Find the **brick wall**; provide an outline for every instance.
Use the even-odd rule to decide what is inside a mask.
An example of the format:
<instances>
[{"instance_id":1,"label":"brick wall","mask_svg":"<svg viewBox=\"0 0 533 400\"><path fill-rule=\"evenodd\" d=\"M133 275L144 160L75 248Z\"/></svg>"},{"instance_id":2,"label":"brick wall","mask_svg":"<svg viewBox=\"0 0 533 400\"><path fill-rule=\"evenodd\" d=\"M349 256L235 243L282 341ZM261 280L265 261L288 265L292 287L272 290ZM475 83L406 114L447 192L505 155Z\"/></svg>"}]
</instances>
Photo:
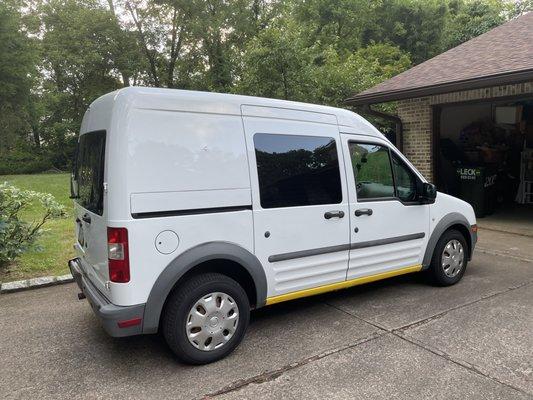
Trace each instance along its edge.
<instances>
[{"instance_id":1,"label":"brick wall","mask_svg":"<svg viewBox=\"0 0 533 400\"><path fill-rule=\"evenodd\" d=\"M432 118L431 114L432 110L429 102L429 98L416 98L399 102L397 112L403 123L403 153L427 179L431 181L433 176L433 164L431 160L432 152L431 153L432 139Z\"/></svg>"},{"instance_id":2,"label":"brick wall","mask_svg":"<svg viewBox=\"0 0 533 400\"><path fill-rule=\"evenodd\" d=\"M432 106L449 103L465 102L482 99L496 99L500 97L510 96L524 94L533 94L533 81L519 84L501 86L435 95L421 98L417 98L399 101L397 112L404 125L403 152L428 180L433 181L434 175L432 157Z\"/></svg>"}]
</instances>

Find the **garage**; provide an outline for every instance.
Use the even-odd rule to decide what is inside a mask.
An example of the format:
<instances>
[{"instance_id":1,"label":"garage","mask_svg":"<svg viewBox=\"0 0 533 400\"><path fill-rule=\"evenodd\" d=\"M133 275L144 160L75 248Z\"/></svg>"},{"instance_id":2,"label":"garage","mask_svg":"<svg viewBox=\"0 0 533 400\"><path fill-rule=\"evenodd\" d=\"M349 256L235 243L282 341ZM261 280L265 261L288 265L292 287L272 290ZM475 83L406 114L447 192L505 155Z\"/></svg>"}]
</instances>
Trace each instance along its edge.
<instances>
[{"instance_id":1,"label":"garage","mask_svg":"<svg viewBox=\"0 0 533 400\"><path fill-rule=\"evenodd\" d=\"M437 185L439 191L462 198L474 207L481 227L533 236L533 13L528 13L410 69L347 100L347 104L393 131L391 139L426 177ZM397 115L390 115L380 111L379 103L396 102Z\"/></svg>"},{"instance_id":2,"label":"garage","mask_svg":"<svg viewBox=\"0 0 533 400\"><path fill-rule=\"evenodd\" d=\"M436 181L440 190L469 201L473 206L478 217L485 217L500 209L517 208L515 204L533 204L533 196L533 101L533 97L506 101L489 101L471 104L450 105L436 108L434 117L438 124L435 132L438 139L436 150L438 176Z\"/></svg>"}]
</instances>

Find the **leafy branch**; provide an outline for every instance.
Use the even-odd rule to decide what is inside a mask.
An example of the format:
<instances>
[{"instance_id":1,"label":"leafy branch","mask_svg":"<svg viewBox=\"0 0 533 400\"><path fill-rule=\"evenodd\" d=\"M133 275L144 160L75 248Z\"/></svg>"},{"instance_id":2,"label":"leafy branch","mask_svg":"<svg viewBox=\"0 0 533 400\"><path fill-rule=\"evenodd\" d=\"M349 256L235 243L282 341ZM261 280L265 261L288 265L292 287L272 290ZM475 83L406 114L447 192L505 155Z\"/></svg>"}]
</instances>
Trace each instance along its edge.
<instances>
[{"instance_id":1,"label":"leafy branch","mask_svg":"<svg viewBox=\"0 0 533 400\"><path fill-rule=\"evenodd\" d=\"M43 193L27 190L22 190L5 182L0 185L0 267L15 259L24 252L37 247L36 242L39 236L44 232L43 227L47 221L53 218L61 218L66 216L66 211L64 206L57 202L51 194ZM37 203L43 208L43 213L36 221L28 222L22 220L21 215L24 210L30 206Z\"/></svg>"}]
</instances>

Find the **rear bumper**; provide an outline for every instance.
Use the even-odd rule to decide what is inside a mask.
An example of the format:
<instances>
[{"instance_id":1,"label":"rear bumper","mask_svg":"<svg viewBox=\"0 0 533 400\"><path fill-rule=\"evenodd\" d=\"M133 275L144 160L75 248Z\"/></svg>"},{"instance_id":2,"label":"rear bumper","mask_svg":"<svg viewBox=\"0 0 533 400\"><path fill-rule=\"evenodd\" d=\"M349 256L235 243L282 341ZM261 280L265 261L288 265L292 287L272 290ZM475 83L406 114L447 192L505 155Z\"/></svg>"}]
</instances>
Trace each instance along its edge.
<instances>
[{"instance_id":1,"label":"rear bumper","mask_svg":"<svg viewBox=\"0 0 533 400\"><path fill-rule=\"evenodd\" d=\"M68 262L69 268L73 277L80 289L86 297L94 312L99 319L103 327L108 334L113 337L122 337L142 334L142 326L145 304L130 306L118 306L111 303L90 281L84 274L80 264L79 259L75 258ZM121 328L118 322L130 321L140 318L140 323L133 326L129 326Z\"/></svg>"}]
</instances>

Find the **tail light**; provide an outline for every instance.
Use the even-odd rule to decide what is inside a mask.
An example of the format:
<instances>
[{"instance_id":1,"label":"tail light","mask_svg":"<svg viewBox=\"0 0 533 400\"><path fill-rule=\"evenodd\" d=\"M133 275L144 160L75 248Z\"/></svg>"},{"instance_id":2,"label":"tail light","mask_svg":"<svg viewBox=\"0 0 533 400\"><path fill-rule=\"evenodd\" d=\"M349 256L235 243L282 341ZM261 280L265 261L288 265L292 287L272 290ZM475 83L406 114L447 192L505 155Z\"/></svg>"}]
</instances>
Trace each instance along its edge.
<instances>
[{"instance_id":1,"label":"tail light","mask_svg":"<svg viewBox=\"0 0 533 400\"><path fill-rule=\"evenodd\" d=\"M128 233L126 228L120 228L108 227L107 231L108 245L108 258L109 278L111 282L122 283L126 283L130 281L129 253L128 248Z\"/></svg>"}]
</instances>

